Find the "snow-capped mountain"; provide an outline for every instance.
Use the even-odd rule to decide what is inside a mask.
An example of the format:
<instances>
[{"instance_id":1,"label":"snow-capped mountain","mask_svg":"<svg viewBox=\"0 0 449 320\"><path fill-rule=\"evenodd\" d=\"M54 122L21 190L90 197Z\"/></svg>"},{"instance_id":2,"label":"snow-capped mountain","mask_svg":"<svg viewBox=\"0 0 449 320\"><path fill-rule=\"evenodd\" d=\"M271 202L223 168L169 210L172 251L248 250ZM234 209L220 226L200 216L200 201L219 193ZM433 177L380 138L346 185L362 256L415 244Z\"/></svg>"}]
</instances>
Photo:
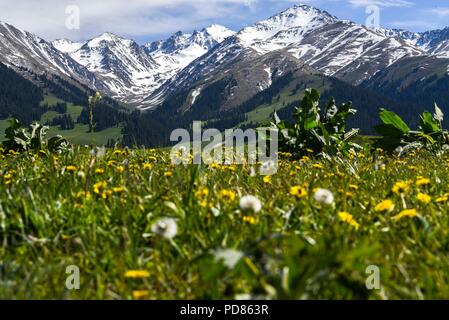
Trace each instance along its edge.
<instances>
[{"instance_id":1,"label":"snow-capped mountain","mask_svg":"<svg viewBox=\"0 0 449 320\"><path fill-rule=\"evenodd\" d=\"M387 36L392 37L398 37L403 39L407 42L422 49L431 54L436 56L445 58L449 58L449 27L439 30L435 30L418 33L399 29L377 29L377 31Z\"/></svg>"},{"instance_id":2,"label":"snow-capped mountain","mask_svg":"<svg viewBox=\"0 0 449 320\"><path fill-rule=\"evenodd\" d=\"M218 70L228 68L230 63L241 60L243 56L263 55L267 53L282 50L286 51L294 57L328 76L334 76L351 83L357 85L368 79L378 72L406 56L417 56L425 54L425 51L401 39L394 38L349 21L342 21L324 11L305 5L297 5L265 20L243 29L233 36L213 48L209 52L193 62L153 94L149 96L146 102L151 105L157 105L169 95L176 91L189 89L199 82L210 79Z\"/></svg>"},{"instance_id":3,"label":"snow-capped mountain","mask_svg":"<svg viewBox=\"0 0 449 320\"><path fill-rule=\"evenodd\" d=\"M132 104L139 105L143 97L148 96L174 75L194 60L202 55L229 36L233 35L232 31L222 26L213 25L200 31L196 31L191 34L176 33L166 40L157 41L141 46L132 40L126 39L111 33L105 33L84 43L74 42L65 39L53 41L53 46L68 54L75 60L93 73L107 85L114 98Z\"/></svg>"},{"instance_id":4,"label":"snow-capped mountain","mask_svg":"<svg viewBox=\"0 0 449 320\"><path fill-rule=\"evenodd\" d=\"M281 61L288 61L289 71L296 65L301 66L305 65L326 76L334 77L354 85L359 85L368 81L385 69L396 70L390 67L408 57L449 57L449 28L421 33L389 29L373 29L348 21L341 20L325 11L306 5L296 5L278 14L243 29L236 33L220 25L215 25L190 33L177 32L167 39L142 45L111 33L105 33L88 41L78 42L62 39L49 43L31 34L4 23L0 23L0 61L12 67L29 69L37 73L52 73L73 79L120 100L145 109L153 109L177 92L188 92L191 105L199 100L206 86L231 75L237 77L239 85L245 90L235 95L242 97L267 89L278 76L282 76ZM239 90L228 90L225 106L233 105L229 101L241 100L230 96ZM258 66L251 70L250 64Z\"/></svg>"},{"instance_id":5,"label":"snow-capped mountain","mask_svg":"<svg viewBox=\"0 0 449 320\"><path fill-rule=\"evenodd\" d=\"M50 43L28 32L24 31L4 22L0 22L0 62L15 69L25 69L36 74L54 74L63 77L73 79L87 85L93 89L105 91L104 85L96 79L95 75L74 60L68 55L58 50Z\"/></svg>"},{"instance_id":6,"label":"snow-capped mountain","mask_svg":"<svg viewBox=\"0 0 449 320\"><path fill-rule=\"evenodd\" d=\"M105 83L114 98L131 103L138 103L141 96L150 93L164 81L160 79L159 71L159 65L147 53L145 49L132 40L125 39L111 33L106 33L80 44L58 40L54 45L70 55L72 58L85 67Z\"/></svg>"},{"instance_id":7,"label":"snow-capped mountain","mask_svg":"<svg viewBox=\"0 0 449 320\"><path fill-rule=\"evenodd\" d=\"M214 47L222 42L227 38L235 34L232 30L220 25L212 25L199 31L195 31L191 34L185 34L180 31L174 34L169 39L152 42L145 45L152 58L159 64L161 72L164 76L164 80L168 80L178 73L193 61L205 54Z\"/></svg>"}]
</instances>

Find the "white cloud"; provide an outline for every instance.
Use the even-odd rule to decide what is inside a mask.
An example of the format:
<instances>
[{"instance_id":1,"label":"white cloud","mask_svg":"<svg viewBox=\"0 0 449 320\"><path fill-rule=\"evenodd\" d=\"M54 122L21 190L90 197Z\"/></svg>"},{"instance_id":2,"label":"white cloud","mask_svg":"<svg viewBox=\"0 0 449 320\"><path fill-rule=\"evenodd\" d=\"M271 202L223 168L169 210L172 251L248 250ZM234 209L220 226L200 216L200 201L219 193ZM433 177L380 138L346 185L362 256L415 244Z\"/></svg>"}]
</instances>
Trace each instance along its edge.
<instances>
[{"instance_id":1,"label":"white cloud","mask_svg":"<svg viewBox=\"0 0 449 320\"><path fill-rule=\"evenodd\" d=\"M430 13L435 14L439 16L440 16L444 17L449 16L449 7L438 7L440 8L435 8L430 10Z\"/></svg>"},{"instance_id":2,"label":"white cloud","mask_svg":"<svg viewBox=\"0 0 449 320\"><path fill-rule=\"evenodd\" d=\"M125 1L121 0L42 0L38 1L32 0L0 0L0 20L8 22L14 25L37 34L49 40L59 37L67 37L73 39L84 39L95 36L99 33L106 31L114 32L124 36L130 36L135 37L156 35L174 32L180 30L188 31L200 25L205 27L209 22L219 19L227 20L238 19L238 11L253 6L258 2L254 0L132 0ZM65 27L66 15L65 10L68 5L75 5L79 7L81 22L79 30L70 30Z\"/></svg>"},{"instance_id":3,"label":"white cloud","mask_svg":"<svg viewBox=\"0 0 449 320\"><path fill-rule=\"evenodd\" d=\"M369 6L374 5L381 7L410 7L414 5L414 3L409 1L403 0L348 0L351 5L358 7L365 7Z\"/></svg>"}]
</instances>

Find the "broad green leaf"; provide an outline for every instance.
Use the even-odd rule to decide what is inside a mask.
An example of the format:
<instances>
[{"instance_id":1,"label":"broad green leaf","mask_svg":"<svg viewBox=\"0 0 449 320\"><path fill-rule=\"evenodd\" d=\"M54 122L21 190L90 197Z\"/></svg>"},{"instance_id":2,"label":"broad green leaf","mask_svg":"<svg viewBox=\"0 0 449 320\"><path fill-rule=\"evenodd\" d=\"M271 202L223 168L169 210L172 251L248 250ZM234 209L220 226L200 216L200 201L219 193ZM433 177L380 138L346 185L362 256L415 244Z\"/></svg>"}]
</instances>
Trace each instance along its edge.
<instances>
[{"instance_id":1,"label":"broad green leaf","mask_svg":"<svg viewBox=\"0 0 449 320\"><path fill-rule=\"evenodd\" d=\"M440 129L439 123L434 119L431 113L426 111L420 117L420 125L423 132L429 134L438 132Z\"/></svg>"},{"instance_id":2,"label":"broad green leaf","mask_svg":"<svg viewBox=\"0 0 449 320\"><path fill-rule=\"evenodd\" d=\"M384 109L381 109L379 113L380 118L384 124L393 126L395 128L404 134L407 134L410 130L410 129L407 125L402 119L402 118L395 113Z\"/></svg>"}]
</instances>

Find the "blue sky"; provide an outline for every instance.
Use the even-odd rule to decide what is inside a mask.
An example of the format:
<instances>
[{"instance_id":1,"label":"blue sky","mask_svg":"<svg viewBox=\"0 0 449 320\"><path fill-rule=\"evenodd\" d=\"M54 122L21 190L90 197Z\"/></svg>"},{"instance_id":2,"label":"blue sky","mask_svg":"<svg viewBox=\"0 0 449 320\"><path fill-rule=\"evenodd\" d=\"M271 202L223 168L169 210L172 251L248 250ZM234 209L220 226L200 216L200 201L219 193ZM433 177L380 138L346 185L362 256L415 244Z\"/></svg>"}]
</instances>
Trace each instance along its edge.
<instances>
[{"instance_id":1,"label":"blue sky","mask_svg":"<svg viewBox=\"0 0 449 320\"><path fill-rule=\"evenodd\" d=\"M88 39L107 31L134 39L141 43L152 40L163 38L179 30L187 32L215 23L222 24L236 31L259 20L266 18L298 3L306 3L328 11L339 18L351 20L364 24L367 17L366 10L367 6L376 5L380 8L380 25L384 27L401 28L413 31L422 31L449 26L449 0L305 0L301 1L287 0L133 0L129 1L117 0L0 0L0 19L37 34L45 39L68 38L75 40ZM69 14L65 12L69 6L76 6L79 10L79 29L68 28L66 22Z\"/></svg>"}]
</instances>

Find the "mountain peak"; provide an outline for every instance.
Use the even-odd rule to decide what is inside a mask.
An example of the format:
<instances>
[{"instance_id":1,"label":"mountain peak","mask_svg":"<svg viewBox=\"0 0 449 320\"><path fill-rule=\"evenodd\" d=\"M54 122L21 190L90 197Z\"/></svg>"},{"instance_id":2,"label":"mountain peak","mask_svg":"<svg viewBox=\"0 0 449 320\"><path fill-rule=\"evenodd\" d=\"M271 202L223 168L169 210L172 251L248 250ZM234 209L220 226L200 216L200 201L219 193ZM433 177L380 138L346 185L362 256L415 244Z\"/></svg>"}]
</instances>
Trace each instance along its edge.
<instances>
[{"instance_id":1,"label":"mountain peak","mask_svg":"<svg viewBox=\"0 0 449 320\"><path fill-rule=\"evenodd\" d=\"M302 28L304 33L329 24L339 21L338 18L325 11L304 4L300 4L289 8L265 20L258 22L253 25L243 29L238 34L238 38L246 44L250 44L254 42L267 40L277 34L278 32L287 30L293 28Z\"/></svg>"},{"instance_id":2,"label":"mountain peak","mask_svg":"<svg viewBox=\"0 0 449 320\"><path fill-rule=\"evenodd\" d=\"M96 47L101 45L101 43L106 42L108 43L113 42L125 40L125 39L113 33L109 32L106 32L94 38L89 41L88 43L90 47Z\"/></svg>"},{"instance_id":3,"label":"mountain peak","mask_svg":"<svg viewBox=\"0 0 449 320\"><path fill-rule=\"evenodd\" d=\"M235 32L224 26L217 24L213 24L201 30L204 33L206 33L211 36L213 40L220 43L221 42L225 39L235 34Z\"/></svg>"}]
</instances>

